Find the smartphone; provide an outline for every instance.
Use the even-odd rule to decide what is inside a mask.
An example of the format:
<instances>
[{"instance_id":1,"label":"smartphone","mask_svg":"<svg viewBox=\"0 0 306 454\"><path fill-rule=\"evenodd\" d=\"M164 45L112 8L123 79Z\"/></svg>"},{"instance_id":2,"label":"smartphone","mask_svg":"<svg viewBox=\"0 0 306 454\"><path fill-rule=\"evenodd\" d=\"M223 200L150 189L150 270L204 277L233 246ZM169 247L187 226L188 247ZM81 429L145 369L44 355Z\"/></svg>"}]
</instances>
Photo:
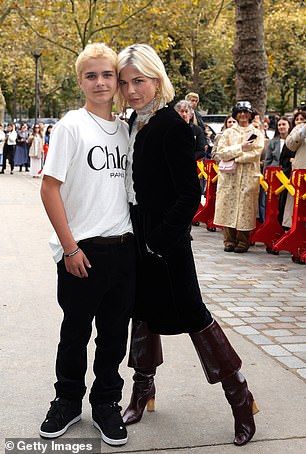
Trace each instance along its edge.
<instances>
[{"instance_id":1,"label":"smartphone","mask_svg":"<svg viewBox=\"0 0 306 454\"><path fill-rule=\"evenodd\" d=\"M257 135L256 134L252 134L248 139L247 141L249 142L254 141L257 137Z\"/></svg>"}]
</instances>

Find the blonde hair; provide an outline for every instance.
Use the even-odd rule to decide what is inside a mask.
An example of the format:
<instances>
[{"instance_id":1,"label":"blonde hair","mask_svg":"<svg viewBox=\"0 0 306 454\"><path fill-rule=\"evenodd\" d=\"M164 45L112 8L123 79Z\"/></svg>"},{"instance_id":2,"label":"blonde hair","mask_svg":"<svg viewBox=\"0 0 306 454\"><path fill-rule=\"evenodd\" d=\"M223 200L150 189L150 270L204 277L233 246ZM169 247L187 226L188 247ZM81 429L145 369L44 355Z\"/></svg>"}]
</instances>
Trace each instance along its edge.
<instances>
[{"instance_id":1,"label":"blonde hair","mask_svg":"<svg viewBox=\"0 0 306 454\"><path fill-rule=\"evenodd\" d=\"M120 71L128 65L132 65L138 69L143 75L152 79L157 79L159 82L159 99L165 104L169 102L174 98L175 92L174 88L166 72L163 62L152 47L146 44L136 44L127 47L118 54L118 73L120 78ZM119 110L125 110L127 106L127 103L120 90L118 92L118 99L117 101Z\"/></svg>"},{"instance_id":2,"label":"blonde hair","mask_svg":"<svg viewBox=\"0 0 306 454\"><path fill-rule=\"evenodd\" d=\"M191 98L196 97L197 99L198 100L199 100L199 96L198 94L194 92L191 92L187 94L186 93L185 100L190 101Z\"/></svg>"},{"instance_id":3,"label":"blonde hair","mask_svg":"<svg viewBox=\"0 0 306 454\"><path fill-rule=\"evenodd\" d=\"M93 43L91 44L87 44L83 51L79 55L75 63L75 67L78 79L81 79L82 73L83 68L86 61L93 58L107 58L111 61L117 71L117 54L113 50L103 43Z\"/></svg>"}]
</instances>

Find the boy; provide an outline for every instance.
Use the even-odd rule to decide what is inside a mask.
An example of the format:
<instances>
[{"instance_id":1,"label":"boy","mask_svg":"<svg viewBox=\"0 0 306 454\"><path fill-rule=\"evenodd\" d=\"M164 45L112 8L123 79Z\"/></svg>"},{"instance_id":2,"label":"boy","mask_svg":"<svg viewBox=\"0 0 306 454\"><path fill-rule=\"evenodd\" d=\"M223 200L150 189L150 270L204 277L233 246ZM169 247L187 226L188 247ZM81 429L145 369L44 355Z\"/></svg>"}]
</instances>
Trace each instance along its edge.
<instances>
[{"instance_id":1,"label":"boy","mask_svg":"<svg viewBox=\"0 0 306 454\"><path fill-rule=\"evenodd\" d=\"M118 371L119 365L125 356L128 326L134 298L135 258L134 243L124 182L128 135L127 125L112 115L111 111L113 98L117 90L117 79L116 72L117 56L112 50L103 44L94 43L87 46L77 58L76 67L79 85L85 96L84 108L69 112L53 128L41 189L41 195L46 211L55 231L50 243L57 266L58 276L58 301L64 313L56 361L57 380L55 384L56 396L40 429L40 436L48 438L55 438L65 433L69 426L81 419L82 399L86 392L85 379L87 364L87 345L91 335L93 318L97 329L95 358L93 367L95 378L89 395L94 426L99 429L103 440L110 445L121 445L127 442L127 433L121 417L119 404L123 383Z\"/></svg>"}]
</instances>

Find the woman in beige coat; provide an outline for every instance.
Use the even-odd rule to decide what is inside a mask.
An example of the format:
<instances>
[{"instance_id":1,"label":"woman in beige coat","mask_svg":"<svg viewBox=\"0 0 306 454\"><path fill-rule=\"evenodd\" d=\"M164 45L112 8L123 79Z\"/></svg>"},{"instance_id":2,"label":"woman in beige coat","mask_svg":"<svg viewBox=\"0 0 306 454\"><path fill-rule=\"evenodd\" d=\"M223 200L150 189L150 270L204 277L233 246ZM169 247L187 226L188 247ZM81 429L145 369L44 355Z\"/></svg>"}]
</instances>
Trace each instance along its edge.
<instances>
[{"instance_id":1,"label":"woman in beige coat","mask_svg":"<svg viewBox=\"0 0 306 454\"><path fill-rule=\"evenodd\" d=\"M258 202L260 167L260 159L261 153L264 147L264 135L251 123L254 115L250 102L246 101L241 101L236 104L232 111L233 118L237 120L237 124L232 127L225 130L219 141L215 159L226 161L235 160L236 167L233 173L228 173L219 171L218 180L214 223L224 227L224 252L247 252L249 245L249 240L250 232L256 227L256 214Z\"/></svg>"},{"instance_id":2,"label":"woman in beige coat","mask_svg":"<svg viewBox=\"0 0 306 454\"><path fill-rule=\"evenodd\" d=\"M299 111L295 119L296 125L286 139L286 145L291 151L295 152L295 156L292 159L292 170L299 169L306 169L306 111ZM287 229L291 228L292 224L293 204L294 200L293 196L288 193L287 198L284 214L283 224Z\"/></svg>"}]
</instances>

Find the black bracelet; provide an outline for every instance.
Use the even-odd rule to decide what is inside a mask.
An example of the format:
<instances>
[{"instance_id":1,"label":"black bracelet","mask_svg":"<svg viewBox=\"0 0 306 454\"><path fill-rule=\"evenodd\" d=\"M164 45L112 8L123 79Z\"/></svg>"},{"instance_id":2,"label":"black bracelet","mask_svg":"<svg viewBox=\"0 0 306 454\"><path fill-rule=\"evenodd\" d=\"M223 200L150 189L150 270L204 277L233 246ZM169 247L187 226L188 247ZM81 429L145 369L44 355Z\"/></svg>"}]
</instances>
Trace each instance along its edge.
<instances>
[{"instance_id":1,"label":"black bracelet","mask_svg":"<svg viewBox=\"0 0 306 454\"><path fill-rule=\"evenodd\" d=\"M68 254L64 254L64 257L71 257L78 253L80 250L79 246L77 249L72 252Z\"/></svg>"}]
</instances>

